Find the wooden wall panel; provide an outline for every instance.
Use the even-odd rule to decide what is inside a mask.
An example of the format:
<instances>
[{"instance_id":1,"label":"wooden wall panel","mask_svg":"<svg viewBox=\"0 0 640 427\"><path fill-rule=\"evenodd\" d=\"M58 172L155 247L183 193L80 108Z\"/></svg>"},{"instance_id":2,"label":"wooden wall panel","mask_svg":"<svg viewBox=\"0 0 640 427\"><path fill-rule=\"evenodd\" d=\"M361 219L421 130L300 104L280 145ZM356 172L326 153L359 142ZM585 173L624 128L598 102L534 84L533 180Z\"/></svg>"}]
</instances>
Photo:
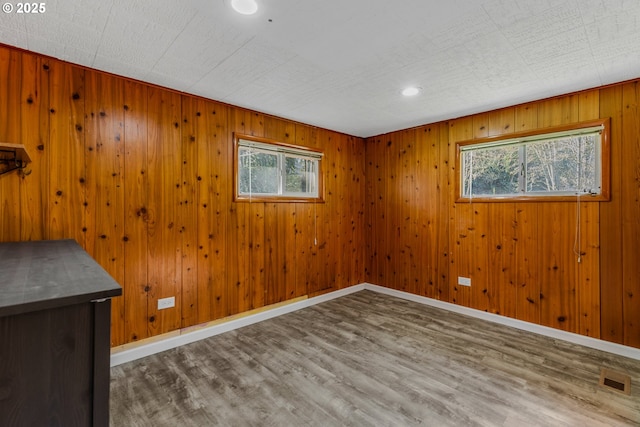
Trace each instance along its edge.
<instances>
[{"instance_id":1,"label":"wooden wall panel","mask_svg":"<svg viewBox=\"0 0 640 427\"><path fill-rule=\"evenodd\" d=\"M0 57L0 69L2 104L0 111L0 142L19 143L23 139L22 130L23 113L26 102L23 98L22 84L11 84L11 80L19 79L22 83L23 68L28 68L28 64L23 64L23 57L17 53L6 51ZM4 241L16 241L20 239L21 220L20 197L20 177L18 172L11 172L3 175L0 184L0 193L2 197L0 207L0 238ZM27 80L24 85L29 85Z\"/></svg>"},{"instance_id":2,"label":"wooden wall panel","mask_svg":"<svg viewBox=\"0 0 640 427\"><path fill-rule=\"evenodd\" d=\"M367 280L374 283L422 295L438 298L448 295L449 256L448 251L448 226L449 192L447 163L449 159L447 125L436 125L417 128L369 139L365 156L365 166L367 171L366 198L367 232L365 238L368 255L366 268Z\"/></svg>"},{"instance_id":3,"label":"wooden wall panel","mask_svg":"<svg viewBox=\"0 0 640 427\"><path fill-rule=\"evenodd\" d=\"M122 81L113 79L101 73L86 71L86 111L84 124L86 139L85 161L86 165L86 193L84 210L85 222L85 247L91 256L106 269L108 273L120 283L124 283L124 226L125 222L124 207L124 143L123 139L124 113L122 106L124 102L124 85ZM123 298L116 298L112 303L112 345L119 345L125 343L125 308Z\"/></svg>"},{"instance_id":4,"label":"wooden wall panel","mask_svg":"<svg viewBox=\"0 0 640 427\"><path fill-rule=\"evenodd\" d=\"M472 127L473 139L478 138L483 138L489 136L489 129L490 113L481 113L470 117L472 123Z\"/></svg>"},{"instance_id":5,"label":"wooden wall panel","mask_svg":"<svg viewBox=\"0 0 640 427\"><path fill-rule=\"evenodd\" d=\"M451 208L452 204L452 196L455 185L451 178L451 170L455 165L455 157L451 157L451 143L448 128L448 123L441 123L438 125L432 125L438 127L439 138L433 142L437 144L437 149L438 155L434 157L434 167L438 172L434 186L439 199L438 206L437 222L435 225L438 235L436 247L431 250L437 251L438 263L438 268L436 272L438 286L437 290L438 294L437 298L446 301L450 301L451 297L451 285L452 275L450 270L450 266L452 249L450 236L453 212Z\"/></svg>"},{"instance_id":6,"label":"wooden wall panel","mask_svg":"<svg viewBox=\"0 0 640 427\"><path fill-rule=\"evenodd\" d=\"M345 135L333 135L328 137L329 143L325 149L329 152L332 158L332 170L329 174L327 182L331 190L325 207L326 247L326 262L330 269L328 273L334 275L333 289L341 289L346 287L350 269L350 259L348 245L348 234L349 226L347 216L347 209L350 175L348 171L349 167L344 154L349 152L349 137ZM344 255L332 262L330 253L340 253ZM336 222L334 226L328 226L332 220Z\"/></svg>"},{"instance_id":7,"label":"wooden wall panel","mask_svg":"<svg viewBox=\"0 0 640 427\"><path fill-rule=\"evenodd\" d=\"M538 123L539 127L547 127L565 124L577 121L578 117L578 99L575 94L566 96L549 99L538 103Z\"/></svg>"},{"instance_id":8,"label":"wooden wall panel","mask_svg":"<svg viewBox=\"0 0 640 427\"><path fill-rule=\"evenodd\" d=\"M243 203L229 203L230 214L227 238L227 273L228 277L227 284L227 315L235 314L251 309L256 289L264 295L264 276L258 276L260 281L254 284L251 279L255 270L264 264L264 204L260 203L244 202ZM264 136L264 116L234 107L231 111L231 129L235 132L248 135ZM257 222L256 227L252 227L253 221Z\"/></svg>"},{"instance_id":9,"label":"wooden wall panel","mask_svg":"<svg viewBox=\"0 0 640 427\"><path fill-rule=\"evenodd\" d=\"M50 62L49 71L49 98L50 102L49 175L48 220L46 238L51 239L75 239L79 244L84 245L84 224L83 208L85 201L85 135L84 128L85 100L84 85L85 69L56 62Z\"/></svg>"},{"instance_id":10,"label":"wooden wall panel","mask_svg":"<svg viewBox=\"0 0 640 427\"><path fill-rule=\"evenodd\" d=\"M348 168L348 178L346 184L341 190L347 194L347 200L343 205L346 217L345 226L347 231L342 240L348 245L344 252L349 254L350 258L345 267L350 274L342 284L342 288L347 287L354 283L363 283L365 279L364 271L365 261L364 229L365 209L365 147L361 138L350 137L346 156L341 157Z\"/></svg>"},{"instance_id":11,"label":"wooden wall panel","mask_svg":"<svg viewBox=\"0 0 640 427\"><path fill-rule=\"evenodd\" d=\"M25 144L33 160L25 174L11 173L0 176L0 241L69 238L77 240L123 287L123 296L113 302L112 345L116 346L252 310L271 304L354 285L364 281L364 217L365 177L363 140L109 75L5 47L0 47L0 140ZM324 173L326 197L325 203L233 203L233 139L234 132L267 137L294 144L319 148L325 152ZM157 300L174 296L175 307L158 311Z\"/></svg>"},{"instance_id":12,"label":"wooden wall panel","mask_svg":"<svg viewBox=\"0 0 640 427\"><path fill-rule=\"evenodd\" d=\"M48 212L46 208L49 180L49 163L48 159L49 133L49 74L45 71L49 70L48 60L36 58L35 67L32 67L34 57L25 54L24 58L29 62L23 60L23 70L24 76L22 88L22 99L26 99L29 120L22 120L22 142L28 151L33 163L39 165L35 170L33 167L27 168L26 173L23 177L29 176L29 180L23 179L20 186L21 235L19 240L36 240L43 239L45 235ZM25 66L28 62L29 66Z\"/></svg>"},{"instance_id":13,"label":"wooden wall panel","mask_svg":"<svg viewBox=\"0 0 640 427\"><path fill-rule=\"evenodd\" d=\"M381 252L384 241L381 237L382 232L381 228L384 222L382 208L386 195L383 189L383 181L381 163L386 158L381 137L369 138L366 143L365 160L365 172L366 176L365 191L365 198L366 202L365 213L365 248L366 252L365 275L368 282L377 284L383 286L387 286L386 279L382 273L381 263L383 262L384 257Z\"/></svg>"},{"instance_id":14,"label":"wooden wall panel","mask_svg":"<svg viewBox=\"0 0 640 427\"><path fill-rule=\"evenodd\" d=\"M516 278L516 298L515 302L516 318L520 320L536 323L540 323L541 310L540 305L541 287L540 283L538 227L538 211L539 203L515 203L516 214L514 219L516 226L516 257L517 263L515 267L517 271ZM538 103L532 103L514 107L516 131L526 131L538 128Z\"/></svg>"},{"instance_id":15,"label":"wooden wall panel","mask_svg":"<svg viewBox=\"0 0 640 427\"><path fill-rule=\"evenodd\" d=\"M447 179L448 173L447 166L443 161L443 154L445 161L448 157L448 145L441 140L443 134L447 136L447 129L442 126L435 125L417 128L415 150L416 156L415 185L417 209L413 213L417 226L415 232L418 239L418 245L419 251L417 255L418 271L417 280L421 285L419 294L433 298L440 299L443 291L448 292L448 283L443 287L442 273L448 272L448 259L447 255L448 237L447 231L449 224L447 213L448 209L448 186L442 184L442 178ZM447 243L443 246L443 241Z\"/></svg>"},{"instance_id":16,"label":"wooden wall panel","mask_svg":"<svg viewBox=\"0 0 640 427\"><path fill-rule=\"evenodd\" d=\"M240 312L243 301L249 295L250 260L252 256L252 249L250 245L248 233L250 217L250 206L245 203L234 203L228 205L229 213L226 250L228 259L227 268L227 310L225 315L231 315ZM230 121L235 132L250 133L249 122L246 130L245 120L250 121L249 114L233 108Z\"/></svg>"},{"instance_id":17,"label":"wooden wall panel","mask_svg":"<svg viewBox=\"0 0 640 427\"><path fill-rule=\"evenodd\" d=\"M470 277L472 282L471 287L467 288L470 296L470 306L483 311L489 311L489 253L487 245L487 236L492 232L489 215L489 208L488 204L480 203L474 203L472 200L469 204L470 214L466 219L471 223L466 230L469 240L471 251L468 255ZM483 138L489 136L489 113L484 113L472 116L473 130L473 138Z\"/></svg>"},{"instance_id":18,"label":"wooden wall panel","mask_svg":"<svg viewBox=\"0 0 640 427\"><path fill-rule=\"evenodd\" d=\"M409 244L402 248L403 255L408 261L408 271L404 272L407 283L406 287L413 293L432 296L436 295L437 283L437 257L433 257L436 248L438 235L434 228L437 212L438 196L433 185L436 181L437 169L433 167L433 158L437 153L430 142L434 137L430 128L421 127L413 129L403 133L403 144L405 153L405 166L403 207L406 225L405 230L406 238Z\"/></svg>"},{"instance_id":19,"label":"wooden wall panel","mask_svg":"<svg viewBox=\"0 0 640 427\"><path fill-rule=\"evenodd\" d=\"M412 202L409 207L411 222L410 235L414 252L407 254L411 257L414 271L413 280L416 294L433 298L439 298L438 274L439 264L439 249L438 240L440 236L438 222L440 195L440 190L438 183L439 128L426 126L415 129L415 139L413 149L409 151L413 164L411 190L414 194Z\"/></svg>"},{"instance_id":20,"label":"wooden wall panel","mask_svg":"<svg viewBox=\"0 0 640 427\"><path fill-rule=\"evenodd\" d=\"M389 287L395 288L394 278L390 266L391 262L393 262L390 244L393 240L392 236L393 230L392 208L395 202L395 193L391 191L389 171L394 167L392 161L396 149L394 145L394 141L392 135L382 135L377 142L379 150L378 154L379 158L375 159L376 163L375 168L375 174L373 179L377 180L377 185L372 189L373 196L376 200L375 212L377 213L373 227L372 233L376 236L375 249L374 253L377 257L373 260L377 265L379 281L374 281L375 284L379 283Z\"/></svg>"},{"instance_id":21,"label":"wooden wall panel","mask_svg":"<svg viewBox=\"0 0 640 427\"><path fill-rule=\"evenodd\" d=\"M274 295L282 294L282 298L273 302L279 302L294 298L296 294L296 282L295 284L297 266L294 261L295 259L295 252L288 249L295 247L296 208L294 204L286 204L278 203L275 213L277 217L277 228L280 233L279 239L280 243L275 247L279 253L278 262L273 266L279 270L282 278L278 287L280 288Z\"/></svg>"},{"instance_id":22,"label":"wooden wall panel","mask_svg":"<svg viewBox=\"0 0 640 427\"><path fill-rule=\"evenodd\" d=\"M398 205L397 219L399 224L398 241L404 243L396 249L396 256L399 261L399 289L413 293L418 293L418 277L415 273L417 265L416 256L419 252L418 237L416 231L417 226L416 189L416 161L414 156L416 140L416 129L409 129L400 133L400 160L402 171L398 177L398 192L401 196Z\"/></svg>"},{"instance_id":23,"label":"wooden wall panel","mask_svg":"<svg viewBox=\"0 0 640 427\"><path fill-rule=\"evenodd\" d=\"M377 210L378 216L373 232L377 235L378 251L376 261L378 265L379 272L378 276L384 278L379 282L373 283L381 283L386 287L396 288L395 277L393 274L392 265L395 261L393 258L393 228L395 224L393 216L393 205L395 207L397 194L392 189L393 173L395 173L393 159L396 155L393 137L390 135L382 135L380 144L388 148L380 152L379 167L378 176L379 184L375 191L379 192L374 196L378 198ZM392 175L389 175L389 171L392 171Z\"/></svg>"},{"instance_id":24,"label":"wooden wall panel","mask_svg":"<svg viewBox=\"0 0 640 427\"><path fill-rule=\"evenodd\" d=\"M488 255L487 272L488 281L487 286L488 310L493 313L500 314L511 317L516 317L517 306L513 302L517 300L517 269L518 261L516 257L516 208L515 203L487 204L489 225L486 235L486 244L479 248L480 251L486 251ZM507 135L514 132L515 126L516 112L514 108L505 108L488 114L488 136L494 136Z\"/></svg>"},{"instance_id":25,"label":"wooden wall panel","mask_svg":"<svg viewBox=\"0 0 640 427\"><path fill-rule=\"evenodd\" d=\"M400 245L405 241L401 237L403 192L402 185L402 152L403 148L402 137L402 133L399 132L392 135L386 135L387 145L391 142L391 146L393 150L387 159L387 165L384 171L385 192L387 197L387 202L384 210L386 219L384 225L386 244L386 258L384 261L383 271L389 282L394 289L402 289L401 281L402 279L401 264L402 260L399 254Z\"/></svg>"},{"instance_id":26,"label":"wooden wall panel","mask_svg":"<svg viewBox=\"0 0 640 427\"><path fill-rule=\"evenodd\" d=\"M474 285L474 277L475 251L474 247L475 235L475 220L474 207L472 203L455 203L456 193L456 184L450 186L450 207L452 211L450 218L450 247L451 255L450 259L451 265L449 287L450 285L450 301L465 306L471 306L471 288L458 285L458 277L469 277ZM449 152L450 164L449 171L453 184L457 178L455 166L456 151L455 142L473 139L474 131L474 122L472 117L450 121L449 134L450 141Z\"/></svg>"},{"instance_id":27,"label":"wooden wall panel","mask_svg":"<svg viewBox=\"0 0 640 427\"><path fill-rule=\"evenodd\" d=\"M580 209L578 240L575 244L576 250L579 254L579 261L576 266L578 286L577 294L578 298L578 333L600 339L601 333L601 316L600 309L601 305L600 282L600 245L599 234L600 212L597 203L579 203L577 209Z\"/></svg>"},{"instance_id":28,"label":"wooden wall panel","mask_svg":"<svg viewBox=\"0 0 640 427\"><path fill-rule=\"evenodd\" d=\"M598 119L600 116L600 90L593 90L583 91L578 94L578 106L579 104L578 119L580 121L585 121Z\"/></svg>"},{"instance_id":29,"label":"wooden wall panel","mask_svg":"<svg viewBox=\"0 0 640 427\"><path fill-rule=\"evenodd\" d=\"M623 109L622 100L622 85L612 87L601 90L600 103L600 111L601 117L611 117L611 169L615 173L611 174L611 201L600 205L600 228L601 260L600 279L601 287L600 291L601 299L601 338L610 341L620 344L624 344L623 295L623 259L620 255L622 251L622 221L621 174L614 171L621 171L624 151L622 141L622 113Z\"/></svg>"},{"instance_id":30,"label":"wooden wall panel","mask_svg":"<svg viewBox=\"0 0 640 427\"><path fill-rule=\"evenodd\" d=\"M520 132L532 130L538 128L538 103L530 103L528 104L524 104L514 107L515 119L515 132Z\"/></svg>"},{"instance_id":31,"label":"wooden wall panel","mask_svg":"<svg viewBox=\"0 0 640 427\"><path fill-rule=\"evenodd\" d=\"M267 268L265 233L270 224L267 217L277 222L279 218L276 207L274 215L268 215L268 204L264 203L257 203L247 206L249 218L248 221L248 238L250 253L248 269L248 284L240 308L240 312L265 306L266 284L266 279L265 272ZM281 282L277 282L280 287L284 286Z\"/></svg>"},{"instance_id":32,"label":"wooden wall panel","mask_svg":"<svg viewBox=\"0 0 640 427\"><path fill-rule=\"evenodd\" d=\"M124 297L114 305L113 344L125 343L305 295L314 295L365 281L525 320L640 347L638 256L640 200L638 182L640 118L638 81L579 93L374 137L367 141L328 131L110 76L2 46L0 54L0 138L23 140L35 160L24 176L13 173L0 176L0 241L74 237L123 285ZM580 121L597 117L612 117L612 202L582 203L579 212L575 203L455 204L455 141ZM316 204L233 203L232 198L233 132L267 136L324 150L325 202ZM176 296L176 308L157 312L157 298ZM472 288L457 286L457 276L472 277ZM577 224L580 240L575 248Z\"/></svg>"},{"instance_id":33,"label":"wooden wall panel","mask_svg":"<svg viewBox=\"0 0 640 427\"><path fill-rule=\"evenodd\" d=\"M125 81L124 103L122 107L124 111L124 135L125 157L124 166L125 218L124 249L125 267L122 299L125 307L125 342L131 342L149 337L147 296L149 291L148 272L148 244L147 225L151 218L149 207L147 159L147 85Z\"/></svg>"},{"instance_id":34,"label":"wooden wall panel","mask_svg":"<svg viewBox=\"0 0 640 427\"><path fill-rule=\"evenodd\" d=\"M303 296L308 294L310 289L318 289L318 279L319 267L317 253L317 203L310 204L304 203L295 204L295 220L294 224L295 236L294 249L295 278L294 282L296 287L295 292L295 297ZM308 126L296 124L296 138L299 145L311 147L317 147L317 134L316 130Z\"/></svg>"},{"instance_id":35,"label":"wooden wall panel","mask_svg":"<svg viewBox=\"0 0 640 427\"><path fill-rule=\"evenodd\" d=\"M39 72L43 64L36 56L4 50L0 52L0 142L24 144L33 162L25 170L7 173L0 178L0 238L4 241L12 241L34 239L43 239L46 219L47 171L48 161L45 149L48 144L48 74ZM39 166L34 169L33 165Z\"/></svg>"},{"instance_id":36,"label":"wooden wall panel","mask_svg":"<svg viewBox=\"0 0 640 427\"><path fill-rule=\"evenodd\" d=\"M539 217L538 236L535 237L539 243L539 262L537 267L540 272L540 292L541 324L548 326L573 332L577 332L577 284L576 257L574 253L576 208L574 203L540 203L538 211ZM578 117L577 96L569 96L540 102L538 106L538 122L539 128L561 125L577 121Z\"/></svg>"},{"instance_id":37,"label":"wooden wall panel","mask_svg":"<svg viewBox=\"0 0 640 427\"><path fill-rule=\"evenodd\" d=\"M516 131L516 112L515 108L506 108L500 110L494 111L488 114L489 115L488 128L488 136L495 136L508 134Z\"/></svg>"},{"instance_id":38,"label":"wooden wall panel","mask_svg":"<svg viewBox=\"0 0 640 427\"><path fill-rule=\"evenodd\" d=\"M184 96L183 101L183 115L190 125L191 134L189 140L193 136L196 144L197 170L194 178L196 183L197 227L197 268L196 291L191 291L188 297L190 310L192 304L196 303L196 323L203 323L209 320L218 319L227 315L227 254L226 247L231 187L228 177L231 172L232 142L227 133L228 107L216 103L192 98Z\"/></svg>"},{"instance_id":39,"label":"wooden wall panel","mask_svg":"<svg viewBox=\"0 0 640 427\"><path fill-rule=\"evenodd\" d=\"M337 201L335 195L336 191L335 184L334 171L336 167L336 150L333 146L337 143L328 132L322 130L318 130L318 140L328 142L320 146L324 149L323 168L323 180L325 188L325 199L324 203L317 203L315 208L317 219L317 246L316 255L318 259L318 280L315 287L309 287L309 295L316 295L320 293L329 291L335 288L337 276L335 260L330 257L334 246L330 239L334 233L333 229L338 226L339 218L331 214L336 211L333 206Z\"/></svg>"},{"instance_id":40,"label":"wooden wall panel","mask_svg":"<svg viewBox=\"0 0 640 427\"><path fill-rule=\"evenodd\" d=\"M622 135L622 142L624 149L624 154L621 167L622 171L621 195L622 203L622 249L621 253L622 261L624 330L624 344L636 347L640 347L640 291L640 172L640 85L638 81L623 85L622 95L623 111L622 122L623 126Z\"/></svg>"},{"instance_id":41,"label":"wooden wall panel","mask_svg":"<svg viewBox=\"0 0 640 427\"><path fill-rule=\"evenodd\" d=\"M419 277L432 277L428 246L435 246L451 256L445 272L446 300L458 304L560 329L640 347L637 316L640 272L634 259L638 259L640 193L638 183L638 82L607 88L590 90L417 128L414 145L405 130L370 138L366 141L367 261L367 280L377 284L433 297L427 288L411 289L407 284ZM456 142L601 118L612 117L612 202L590 202L585 196L572 202L454 203L457 176L454 163ZM426 130L441 125L447 135L439 143L449 154L440 158L440 164L447 172L445 177L431 174L426 164L428 157L423 148ZM422 199L422 192L448 186L449 198L443 209L434 214L434 201ZM430 224L442 224L442 220L448 223L448 247L431 235ZM472 287L458 286L458 276L471 277ZM404 184L402 190L392 181L401 179ZM414 230L424 237L416 241ZM416 194L405 194L411 188ZM416 176L415 183L407 177Z\"/></svg>"},{"instance_id":42,"label":"wooden wall panel","mask_svg":"<svg viewBox=\"0 0 640 427\"><path fill-rule=\"evenodd\" d=\"M516 208L514 203L502 203L500 204L489 204L488 209L490 225L488 230L486 248L489 256L488 265L488 281L487 285L488 311L514 318L517 316L517 307L514 303L517 299L517 269L518 261L516 257L517 244L516 227ZM479 249L485 250L485 247Z\"/></svg>"},{"instance_id":43,"label":"wooden wall panel","mask_svg":"<svg viewBox=\"0 0 640 427\"><path fill-rule=\"evenodd\" d=\"M286 288L279 285L285 283L287 272L287 267L285 257L286 247L284 247L286 239L286 223L281 220L278 212L279 208L277 202L272 204L260 205L262 212L261 214L263 221L258 222L265 225L254 231L255 234L262 235L262 244L266 247L260 263L265 272L264 283L265 288L264 293L266 296L265 302L268 304L284 301L286 293Z\"/></svg>"},{"instance_id":44,"label":"wooden wall panel","mask_svg":"<svg viewBox=\"0 0 640 427\"><path fill-rule=\"evenodd\" d=\"M576 259L573 249L575 234L575 203L558 202L556 203L541 203L538 208L538 234L536 238L538 242L538 257L539 261L537 268L540 272L540 288L541 324L548 326L573 332L577 332L577 274L575 265Z\"/></svg>"},{"instance_id":45,"label":"wooden wall panel","mask_svg":"<svg viewBox=\"0 0 640 427\"><path fill-rule=\"evenodd\" d=\"M343 153L349 152L349 137L345 135L330 136L332 142L330 149L335 157L333 174L330 178L332 193L332 198L330 204L328 205L330 214L326 219L327 223L333 220L337 220L337 225L332 227L326 226L329 232L328 243L328 249L327 256L331 253L339 253L343 254L335 263L335 279L333 289L341 289L345 287L348 279L350 268L350 260L348 246L348 222L346 212L346 203L348 203L348 191L349 175L347 162L344 161Z\"/></svg>"},{"instance_id":46,"label":"wooden wall panel","mask_svg":"<svg viewBox=\"0 0 640 427\"><path fill-rule=\"evenodd\" d=\"M181 301L181 328L198 324L198 238L199 234L198 207L198 178L199 164L197 131L198 119L202 114L199 110L202 105L195 99L183 95L181 99L181 156L182 160L180 205L183 219L181 223ZM203 300L208 301L208 295L203 295Z\"/></svg>"},{"instance_id":47,"label":"wooden wall panel","mask_svg":"<svg viewBox=\"0 0 640 427\"><path fill-rule=\"evenodd\" d=\"M600 262L600 203L585 203L579 203L575 210L579 211L577 237L574 242L575 250L579 256L579 261L576 265L577 269L578 297L578 333L600 339L601 333L601 327ZM582 91L578 96L578 120L583 121L599 119L600 113L599 90Z\"/></svg>"},{"instance_id":48,"label":"wooden wall panel","mask_svg":"<svg viewBox=\"0 0 640 427\"><path fill-rule=\"evenodd\" d=\"M539 217L539 204L533 203L516 203L516 257L517 263L515 267L517 271L516 280L516 294L515 306L517 319L539 324L541 320L541 272L539 267L540 261L539 256L540 246L538 237Z\"/></svg>"},{"instance_id":49,"label":"wooden wall panel","mask_svg":"<svg viewBox=\"0 0 640 427\"><path fill-rule=\"evenodd\" d=\"M334 175L334 182L331 188L336 197L332 202L335 207L335 215L338 219L338 233L331 239L335 241L334 252L343 254L340 261L337 265L337 278L336 289L341 289L347 287L352 283L362 283L364 279L364 246L363 242L364 218L364 172L365 168L364 149L361 139L340 134L335 136L339 142L330 146L336 159L336 165Z\"/></svg>"},{"instance_id":50,"label":"wooden wall panel","mask_svg":"<svg viewBox=\"0 0 640 427\"><path fill-rule=\"evenodd\" d=\"M258 267L266 271L266 279L263 304L271 304L284 301L295 297L296 287L295 281L296 277L295 252L289 249L295 247L295 229L296 225L295 210L295 204L283 203L264 204L264 213L265 221L259 222L265 226L260 230L264 235L265 255L264 262ZM296 129L296 124L272 117L265 117L264 137L297 146Z\"/></svg>"},{"instance_id":51,"label":"wooden wall panel","mask_svg":"<svg viewBox=\"0 0 640 427\"><path fill-rule=\"evenodd\" d=\"M148 240L148 319L152 336L181 328L181 274L182 246L181 231L184 218L180 202L182 182L182 143L180 130L181 114L181 98L178 94L151 87L148 91L147 154L147 179L148 204L147 208L150 218L147 224ZM157 300L175 296L175 307L158 311Z\"/></svg>"}]
</instances>

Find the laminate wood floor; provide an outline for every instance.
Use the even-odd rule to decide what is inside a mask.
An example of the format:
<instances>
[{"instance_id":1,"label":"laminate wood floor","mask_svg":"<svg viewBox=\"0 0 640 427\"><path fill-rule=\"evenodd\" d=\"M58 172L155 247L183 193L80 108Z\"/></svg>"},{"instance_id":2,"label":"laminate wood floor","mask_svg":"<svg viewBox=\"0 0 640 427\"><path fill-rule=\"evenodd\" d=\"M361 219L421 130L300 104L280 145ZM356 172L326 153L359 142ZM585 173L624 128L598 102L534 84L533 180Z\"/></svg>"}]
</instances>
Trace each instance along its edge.
<instances>
[{"instance_id":1,"label":"laminate wood floor","mask_svg":"<svg viewBox=\"0 0 640 427\"><path fill-rule=\"evenodd\" d=\"M273 319L112 368L111 373L111 426L414 426L619 426L640 425L640 362L369 291L363 291ZM597 386L601 367L622 371L632 376L631 397Z\"/></svg>"}]
</instances>

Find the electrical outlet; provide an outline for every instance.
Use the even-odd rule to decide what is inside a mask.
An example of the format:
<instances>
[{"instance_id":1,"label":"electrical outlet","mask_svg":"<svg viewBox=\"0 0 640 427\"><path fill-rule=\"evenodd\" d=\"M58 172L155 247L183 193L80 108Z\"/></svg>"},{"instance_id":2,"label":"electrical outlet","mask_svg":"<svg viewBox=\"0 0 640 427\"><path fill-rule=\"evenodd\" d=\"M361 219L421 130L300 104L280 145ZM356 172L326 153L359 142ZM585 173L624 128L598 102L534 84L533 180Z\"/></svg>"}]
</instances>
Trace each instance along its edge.
<instances>
[{"instance_id":1,"label":"electrical outlet","mask_svg":"<svg viewBox=\"0 0 640 427\"><path fill-rule=\"evenodd\" d=\"M459 276L458 279L458 284L462 286L471 286L471 278L463 277Z\"/></svg>"},{"instance_id":2,"label":"electrical outlet","mask_svg":"<svg viewBox=\"0 0 640 427\"><path fill-rule=\"evenodd\" d=\"M172 297L174 296L166 298L158 299L158 310L160 310L174 307L175 305L175 297Z\"/></svg>"}]
</instances>

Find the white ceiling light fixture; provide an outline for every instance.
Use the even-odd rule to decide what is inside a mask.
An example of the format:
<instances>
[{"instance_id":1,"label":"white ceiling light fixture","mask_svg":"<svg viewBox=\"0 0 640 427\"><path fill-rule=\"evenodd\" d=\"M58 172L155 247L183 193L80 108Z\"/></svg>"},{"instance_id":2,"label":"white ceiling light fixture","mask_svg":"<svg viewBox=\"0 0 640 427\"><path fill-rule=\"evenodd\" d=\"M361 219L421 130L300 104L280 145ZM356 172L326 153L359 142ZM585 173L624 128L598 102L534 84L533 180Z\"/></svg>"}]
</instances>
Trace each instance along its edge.
<instances>
[{"instance_id":1,"label":"white ceiling light fixture","mask_svg":"<svg viewBox=\"0 0 640 427\"><path fill-rule=\"evenodd\" d=\"M256 13L258 9L258 3L254 0L231 0L231 5L234 10L239 13L245 15L251 15Z\"/></svg>"},{"instance_id":2,"label":"white ceiling light fixture","mask_svg":"<svg viewBox=\"0 0 640 427\"><path fill-rule=\"evenodd\" d=\"M410 97L415 96L421 92L421 88L419 87L415 87L411 86L413 87L408 87L402 90L402 95L406 97Z\"/></svg>"}]
</instances>

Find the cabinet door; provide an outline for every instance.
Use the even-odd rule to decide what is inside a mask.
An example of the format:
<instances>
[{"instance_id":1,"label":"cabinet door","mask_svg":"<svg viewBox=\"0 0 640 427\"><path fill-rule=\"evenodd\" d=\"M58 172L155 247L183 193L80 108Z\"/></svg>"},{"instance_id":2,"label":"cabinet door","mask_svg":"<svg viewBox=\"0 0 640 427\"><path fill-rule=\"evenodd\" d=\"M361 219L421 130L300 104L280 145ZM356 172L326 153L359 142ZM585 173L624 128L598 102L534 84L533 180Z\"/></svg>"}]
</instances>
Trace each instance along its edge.
<instances>
[{"instance_id":1,"label":"cabinet door","mask_svg":"<svg viewBox=\"0 0 640 427\"><path fill-rule=\"evenodd\" d=\"M93 334L94 348L93 373L93 427L108 427L109 423L109 403L110 381L110 332L111 300L107 299L99 302L92 303L94 312L94 330Z\"/></svg>"},{"instance_id":2,"label":"cabinet door","mask_svg":"<svg viewBox=\"0 0 640 427\"><path fill-rule=\"evenodd\" d=\"M47 426L92 426L94 359L94 315L93 304L87 303L0 318L0 417L6 426L40 425Z\"/></svg>"}]
</instances>

